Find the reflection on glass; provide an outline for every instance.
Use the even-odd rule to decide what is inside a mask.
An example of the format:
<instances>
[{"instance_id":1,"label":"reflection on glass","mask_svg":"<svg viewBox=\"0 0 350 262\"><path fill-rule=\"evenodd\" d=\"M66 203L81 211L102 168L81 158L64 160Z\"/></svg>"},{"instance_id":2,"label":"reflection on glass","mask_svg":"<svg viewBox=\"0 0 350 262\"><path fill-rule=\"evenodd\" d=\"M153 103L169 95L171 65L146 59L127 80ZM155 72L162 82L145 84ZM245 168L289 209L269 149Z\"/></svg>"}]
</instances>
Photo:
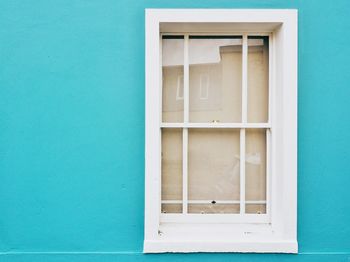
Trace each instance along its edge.
<instances>
[{"instance_id":1,"label":"reflection on glass","mask_svg":"<svg viewBox=\"0 0 350 262\"><path fill-rule=\"evenodd\" d=\"M268 37L262 36L256 36L252 37L248 37L248 113L247 111L248 122L268 122L268 105L269 101L268 97L269 81L269 46Z\"/></svg>"},{"instance_id":2,"label":"reflection on glass","mask_svg":"<svg viewBox=\"0 0 350 262\"><path fill-rule=\"evenodd\" d=\"M251 201L266 200L266 130L260 129L246 129L246 164L245 168L246 184L246 200Z\"/></svg>"},{"instance_id":3,"label":"reflection on glass","mask_svg":"<svg viewBox=\"0 0 350 262\"><path fill-rule=\"evenodd\" d=\"M189 43L189 63L190 69L189 76L190 80L189 87L190 96L189 113L190 122L241 122L241 94L242 74L242 38L233 36L190 36Z\"/></svg>"},{"instance_id":4,"label":"reflection on glass","mask_svg":"<svg viewBox=\"0 0 350 262\"><path fill-rule=\"evenodd\" d=\"M162 204L161 207L161 212L165 214L166 213L182 213L182 204Z\"/></svg>"},{"instance_id":5,"label":"reflection on glass","mask_svg":"<svg viewBox=\"0 0 350 262\"><path fill-rule=\"evenodd\" d=\"M161 190L162 200L182 200L182 129L162 129L162 151L161 166L162 176L161 180L162 184ZM182 205L166 204L162 204L162 211L169 213L176 212L182 212Z\"/></svg>"},{"instance_id":6,"label":"reflection on glass","mask_svg":"<svg viewBox=\"0 0 350 262\"><path fill-rule=\"evenodd\" d=\"M188 172L188 189L189 201L194 200L207 200L208 202L222 200L239 200L240 189L239 182L239 148L240 142L239 135L239 131L233 130L193 129L189 129ZM219 213L229 207L229 205L217 205L213 209Z\"/></svg>"},{"instance_id":7,"label":"reflection on glass","mask_svg":"<svg viewBox=\"0 0 350 262\"><path fill-rule=\"evenodd\" d=\"M184 36L164 36L162 40L162 100L162 111L163 109L162 120L164 122L183 122L183 114L184 106L183 101L184 101L183 97L184 79L183 75L184 55Z\"/></svg>"},{"instance_id":8,"label":"reflection on glass","mask_svg":"<svg viewBox=\"0 0 350 262\"><path fill-rule=\"evenodd\" d=\"M247 204L245 208L246 213L249 214L266 214L266 204Z\"/></svg>"},{"instance_id":9,"label":"reflection on glass","mask_svg":"<svg viewBox=\"0 0 350 262\"><path fill-rule=\"evenodd\" d=\"M236 214L240 212L240 208L239 204L189 204L188 208L188 212L190 213L203 214L232 214L236 213Z\"/></svg>"}]
</instances>

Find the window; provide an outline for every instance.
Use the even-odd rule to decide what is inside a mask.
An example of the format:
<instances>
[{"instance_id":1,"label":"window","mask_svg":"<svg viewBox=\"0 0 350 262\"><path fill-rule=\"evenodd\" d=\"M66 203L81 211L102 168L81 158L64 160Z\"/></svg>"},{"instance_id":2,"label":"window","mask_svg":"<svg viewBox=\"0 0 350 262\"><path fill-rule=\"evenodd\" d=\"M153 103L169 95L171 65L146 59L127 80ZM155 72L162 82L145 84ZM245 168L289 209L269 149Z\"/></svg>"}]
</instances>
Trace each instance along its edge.
<instances>
[{"instance_id":1,"label":"window","mask_svg":"<svg viewBox=\"0 0 350 262\"><path fill-rule=\"evenodd\" d=\"M297 253L296 226L296 185L297 165L296 161L297 93L297 14L295 10L151 10L146 11L146 122L145 235L144 252L278 252Z\"/></svg>"}]
</instances>

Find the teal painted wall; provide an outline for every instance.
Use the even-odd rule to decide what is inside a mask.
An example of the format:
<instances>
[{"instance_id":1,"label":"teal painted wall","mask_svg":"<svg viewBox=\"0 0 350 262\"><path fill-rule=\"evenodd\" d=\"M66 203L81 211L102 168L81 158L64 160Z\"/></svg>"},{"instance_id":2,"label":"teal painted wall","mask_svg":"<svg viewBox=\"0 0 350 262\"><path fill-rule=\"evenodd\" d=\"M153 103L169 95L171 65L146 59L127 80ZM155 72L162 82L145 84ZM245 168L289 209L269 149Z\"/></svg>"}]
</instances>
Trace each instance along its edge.
<instances>
[{"instance_id":1,"label":"teal painted wall","mask_svg":"<svg viewBox=\"0 0 350 262\"><path fill-rule=\"evenodd\" d=\"M209 0L162 0L38 0L34 1L1 0L0 8L0 261L162 261L166 259L170 261L221 261L350 261L350 150L350 2L346 0L328 1L305 0L301 1L265 0L261 1ZM299 255L267 255L237 254L143 255L144 159L144 8L297 8L299 12L299 105L298 204L298 225ZM51 252L77 252L60 254Z\"/></svg>"}]
</instances>

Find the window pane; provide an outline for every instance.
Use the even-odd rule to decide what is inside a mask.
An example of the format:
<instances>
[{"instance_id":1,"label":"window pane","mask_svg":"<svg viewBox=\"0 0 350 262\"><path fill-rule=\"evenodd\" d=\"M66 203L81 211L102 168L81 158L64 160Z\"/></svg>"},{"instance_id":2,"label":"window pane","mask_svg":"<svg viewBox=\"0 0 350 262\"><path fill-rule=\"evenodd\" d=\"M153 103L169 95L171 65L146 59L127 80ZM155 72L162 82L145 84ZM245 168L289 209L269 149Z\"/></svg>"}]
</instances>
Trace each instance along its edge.
<instances>
[{"instance_id":1,"label":"window pane","mask_svg":"<svg viewBox=\"0 0 350 262\"><path fill-rule=\"evenodd\" d=\"M266 214L266 204L247 204L246 207L246 213L251 214Z\"/></svg>"},{"instance_id":2,"label":"window pane","mask_svg":"<svg viewBox=\"0 0 350 262\"><path fill-rule=\"evenodd\" d=\"M189 111L190 122L241 122L241 99L242 69L242 37L208 36L191 36L189 42L189 47L190 81L189 86L190 98Z\"/></svg>"},{"instance_id":3,"label":"window pane","mask_svg":"<svg viewBox=\"0 0 350 262\"><path fill-rule=\"evenodd\" d=\"M161 212L164 213L182 213L182 204L162 204L161 208Z\"/></svg>"},{"instance_id":4,"label":"window pane","mask_svg":"<svg viewBox=\"0 0 350 262\"><path fill-rule=\"evenodd\" d=\"M162 183L162 187L161 191L162 195L162 200L182 200L182 129L162 129L162 154L161 163L162 177L161 179ZM166 204L162 206L162 210L164 209L168 213L177 211L182 213L182 206L180 210L175 204Z\"/></svg>"},{"instance_id":5,"label":"window pane","mask_svg":"<svg viewBox=\"0 0 350 262\"><path fill-rule=\"evenodd\" d=\"M248 37L248 113L247 111L248 122L268 122L268 102L269 69L269 48L268 37L257 37Z\"/></svg>"},{"instance_id":6,"label":"window pane","mask_svg":"<svg viewBox=\"0 0 350 262\"><path fill-rule=\"evenodd\" d=\"M260 129L246 129L246 164L245 168L246 184L246 200L251 201L266 200L266 130Z\"/></svg>"},{"instance_id":7,"label":"window pane","mask_svg":"<svg viewBox=\"0 0 350 262\"><path fill-rule=\"evenodd\" d=\"M240 208L239 204L189 204L188 211L190 213L206 214L221 213L238 213L240 212Z\"/></svg>"},{"instance_id":8,"label":"window pane","mask_svg":"<svg viewBox=\"0 0 350 262\"><path fill-rule=\"evenodd\" d=\"M188 170L188 187L189 201L194 200L207 200L208 202L222 200L239 200L240 185L239 184L239 148L240 142L239 135L239 131L235 130L207 129L189 129ZM227 209L231 205L219 205L213 209L219 213ZM193 205L191 208L195 208Z\"/></svg>"},{"instance_id":9,"label":"window pane","mask_svg":"<svg viewBox=\"0 0 350 262\"><path fill-rule=\"evenodd\" d=\"M183 122L183 100L184 102L183 95L184 80L183 75L184 53L184 41L183 36L168 36L162 38L162 75L163 79L162 102L162 111L163 109L162 120L164 122Z\"/></svg>"}]
</instances>

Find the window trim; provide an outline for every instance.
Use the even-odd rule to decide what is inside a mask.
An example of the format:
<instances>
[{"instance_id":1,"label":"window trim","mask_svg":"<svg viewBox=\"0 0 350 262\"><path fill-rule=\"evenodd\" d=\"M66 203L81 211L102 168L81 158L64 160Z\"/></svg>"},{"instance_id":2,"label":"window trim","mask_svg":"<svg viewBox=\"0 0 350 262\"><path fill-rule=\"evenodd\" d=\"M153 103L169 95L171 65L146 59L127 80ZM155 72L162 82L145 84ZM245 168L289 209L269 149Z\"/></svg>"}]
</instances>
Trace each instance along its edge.
<instances>
[{"instance_id":1,"label":"window trim","mask_svg":"<svg viewBox=\"0 0 350 262\"><path fill-rule=\"evenodd\" d=\"M297 253L296 229L297 223L297 78L297 10L207 9L146 9L146 110L145 169L145 230L144 253L173 252L272 252ZM235 30L217 32L217 28L214 33L224 33L255 32L257 27L261 33L270 33L273 47L273 80L271 84L273 90L271 97L274 108L270 110L269 115L275 126L271 149L274 161L270 166L279 176L274 176L271 180L272 195L271 200L273 207L271 214L271 223L265 224L238 224L230 223L229 216L225 215L225 219L214 224L203 218L200 224L165 223L161 221L160 162L161 140L160 131L161 127L171 127L166 123L162 123L162 113L161 74L160 70L161 60L160 56L162 25L167 26L176 33L178 23L184 23L178 32L191 34L194 29L198 34L205 33L202 25L209 24L216 25L220 23L229 24ZM201 124L189 123L188 126L201 127ZM208 229L203 234L203 227ZM241 124L231 124L239 127Z\"/></svg>"}]
</instances>

